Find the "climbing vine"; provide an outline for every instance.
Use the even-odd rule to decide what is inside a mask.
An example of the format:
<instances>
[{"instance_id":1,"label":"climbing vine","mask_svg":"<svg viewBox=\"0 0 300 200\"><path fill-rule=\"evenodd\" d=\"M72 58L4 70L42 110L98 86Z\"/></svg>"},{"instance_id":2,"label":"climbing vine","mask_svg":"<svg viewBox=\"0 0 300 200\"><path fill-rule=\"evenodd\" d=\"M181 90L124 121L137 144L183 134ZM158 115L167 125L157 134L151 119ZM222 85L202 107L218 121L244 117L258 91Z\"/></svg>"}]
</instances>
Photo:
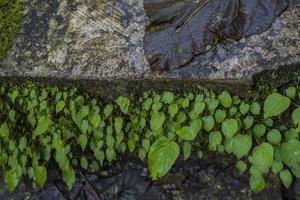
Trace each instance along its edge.
<instances>
[{"instance_id":1,"label":"climbing vine","mask_svg":"<svg viewBox=\"0 0 300 200\"><path fill-rule=\"evenodd\" d=\"M269 173L278 174L284 186L289 188L294 177L300 178L300 143L299 139L300 127L300 88L289 87L282 93L275 91L270 94L264 99L242 99L225 91L219 94L203 88L193 93L179 94L168 91L160 93L153 91L145 92L141 97L118 97L115 102L105 103L98 97L92 97L73 88L66 87L62 88L30 83L14 85L9 83L0 85L0 163L8 189L12 191L16 188L20 180L24 176L31 178L36 186L43 187L47 179L47 165L50 160L55 160L62 173L62 177L67 186L71 189L75 180L75 168L79 167L91 171L97 171L100 167L117 159L117 156L128 152L136 155L142 160L148 163L150 175L154 180L166 175L180 156L186 161L194 151L200 160L206 149L221 154L233 154L236 158L236 168L242 173L250 173L249 185L253 191L261 191L265 186L265 176Z\"/></svg>"}]
</instances>

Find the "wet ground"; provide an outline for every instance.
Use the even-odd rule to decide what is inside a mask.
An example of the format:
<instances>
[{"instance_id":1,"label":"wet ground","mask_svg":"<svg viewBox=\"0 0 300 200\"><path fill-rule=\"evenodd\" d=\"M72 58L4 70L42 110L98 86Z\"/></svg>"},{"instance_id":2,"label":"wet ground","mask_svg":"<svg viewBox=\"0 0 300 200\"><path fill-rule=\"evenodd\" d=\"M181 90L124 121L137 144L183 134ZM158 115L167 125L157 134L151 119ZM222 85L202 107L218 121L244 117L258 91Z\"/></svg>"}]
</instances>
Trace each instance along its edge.
<instances>
[{"instance_id":1,"label":"wet ground","mask_svg":"<svg viewBox=\"0 0 300 200\"><path fill-rule=\"evenodd\" d=\"M202 160L193 157L187 161L178 161L172 170L166 177L154 182L149 179L146 164L134 158L128 157L124 157L113 164L102 169L96 174L92 174L78 170L76 182L72 190L68 190L60 178L60 174L56 169L49 170L47 183L44 189L36 189L32 188L31 184L25 184L26 180L22 182L16 192L11 193L6 190L2 178L1 182L0 199L5 200L11 199L18 200L28 199L33 200L128 200L174 200L223 199L263 199L265 200L270 199L274 200L281 199L297 199L295 194L299 194L300 183L296 180L291 190L284 190L281 186L280 182L276 177L272 176L268 177L268 185L266 189L259 193L254 193L250 191L248 184L248 174L240 175L234 167L234 160L230 157L225 158L213 155L206 155Z\"/></svg>"}]
</instances>

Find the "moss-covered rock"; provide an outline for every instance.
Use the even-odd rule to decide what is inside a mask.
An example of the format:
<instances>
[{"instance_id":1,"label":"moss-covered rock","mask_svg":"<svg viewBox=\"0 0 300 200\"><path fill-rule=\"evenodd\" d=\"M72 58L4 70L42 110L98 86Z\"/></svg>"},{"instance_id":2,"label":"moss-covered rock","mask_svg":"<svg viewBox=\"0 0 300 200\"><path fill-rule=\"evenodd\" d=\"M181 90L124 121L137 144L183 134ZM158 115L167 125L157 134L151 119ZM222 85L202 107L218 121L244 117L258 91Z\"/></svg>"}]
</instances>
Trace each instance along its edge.
<instances>
[{"instance_id":1,"label":"moss-covered rock","mask_svg":"<svg viewBox=\"0 0 300 200\"><path fill-rule=\"evenodd\" d=\"M22 4L21 0L0 0L0 42L0 60L4 59L6 56L8 50L12 45L14 40L19 32L21 27L22 15Z\"/></svg>"}]
</instances>

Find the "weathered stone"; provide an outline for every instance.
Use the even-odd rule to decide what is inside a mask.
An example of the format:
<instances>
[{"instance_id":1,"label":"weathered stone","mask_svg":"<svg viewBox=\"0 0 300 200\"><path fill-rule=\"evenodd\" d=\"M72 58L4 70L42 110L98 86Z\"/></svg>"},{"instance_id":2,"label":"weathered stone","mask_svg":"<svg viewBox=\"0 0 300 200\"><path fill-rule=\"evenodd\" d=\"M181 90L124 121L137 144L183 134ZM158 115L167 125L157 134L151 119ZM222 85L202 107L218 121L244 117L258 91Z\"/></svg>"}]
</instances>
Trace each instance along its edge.
<instances>
[{"instance_id":1,"label":"weathered stone","mask_svg":"<svg viewBox=\"0 0 300 200\"><path fill-rule=\"evenodd\" d=\"M0 70L0 76L5 77L9 76L36 77L52 77L73 80L83 79L103 81L118 80L129 81L140 81L141 85L147 81L156 84L157 79L163 82L177 82L188 80L203 83L209 83L209 86L215 87L219 85L223 86L240 84L244 92L244 86L251 84L252 76L266 69L277 69L281 66L300 63L300 39L299 35L300 19L300 9L298 0L291 0L289 7L273 24L271 28L262 34L255 35L236 41L226 41L207 53L198 56L186 67L159 74L151 72L145 56L143 45L145 30L148 20L143 8L143 1L129 0L118 0L114 1L104 0L99 1L89 0L54 0L45 2L41 0L23 0L25 5L25 17L23 27L20 35Z\"/></svg>"}]
</instances>

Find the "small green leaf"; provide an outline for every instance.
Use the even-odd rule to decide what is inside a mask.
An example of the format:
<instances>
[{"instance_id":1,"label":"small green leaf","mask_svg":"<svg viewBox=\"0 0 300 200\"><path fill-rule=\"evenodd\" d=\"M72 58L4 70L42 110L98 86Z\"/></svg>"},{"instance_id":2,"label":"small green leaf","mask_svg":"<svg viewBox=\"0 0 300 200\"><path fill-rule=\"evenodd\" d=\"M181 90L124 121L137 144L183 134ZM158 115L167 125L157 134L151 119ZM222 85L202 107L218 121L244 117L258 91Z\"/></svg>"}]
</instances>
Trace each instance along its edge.
<instances>
[{"instance_id":1,"label":"small green leaf","mask_svg":"<svg viewBox=\"0 0 300 200\"><path fill-rule=\"evenodd\" d=\"M192 146L190 142L185 141L183 145L183 148L184 160L186 160L190 157L192 149Z\"/></svg>"},{"instance_id":2,"label":"small green leaf","mask_svg":"<svg viewBox=\"0 0 300 200\"><path fill-rule=\"evenodd\" d=\"M165 120L165 114L162 112L153 112L151 116L150 124L151 130L156 131L160 129L163 125Z\"/></svg>"},{"instance_id":3,"label":"small green leaf","mask_svg":"<svg viewBox=\"0 0 300 200\"><path fill-rule=\"evenodd\" d=\"M124 114L127 114L129 109L130 104L130 100L128 98L120 96L119 98L118 96L117 103L121 110Z\"/></svg>"},{"instance_id":4,"label":"small green leaf","mask_svg":"<svg viewBox=\"0 0 300 200\"><path fill-rule=\"evenodd\" d=\"M251 175L249 180L249 184L252 191L257 192L258 192L262 191L265 187L265 181L262 175L259 175L255 176Z\"/></svg>"},{"instance_id":5,"label":"small green leaf","mask_svg":"<svg viewBox=\"0 0 300 200\"><path fill-rule=\"evenodd\" d=\"M14 191L17 186L19 182L19 180L18 176L16 172L12 170L8 171L5 174L5 181L8 188L11 192Z\"/></svg>"},{"instance_id":6,"label":"small green leaf","mask_svg":"<svg viewBox=\"0 0 300 200\"><path fill-rule=\"evenodd\" d=\"M251 116L247 116L244 120L243 118L243 122L245 129L246 130L252 127L254 123L254 118Z\"/></svg>"},{"instance_id":7,"label":"small green leaf","mask_svg":"<svg viewBox=\"0 0 300 200\"><path fill-rule=\"evenodd\" d=\"M84 152L85 149L88 141L86 140L88 140L86 135L85 134L81 134L79 137L79 144Z\"/></svg>"},{"instance_id":8,"label":"small green leaf","mask_svg":"<svg viewBox=\"0 0 300 200\"><path fill-rule=\"evenodd\" d=\"M94 128L98 128L100 124L101 120L101 118L99 114L94 114L91 119L91 123Z\"/></svg>"},{"instance_id":9,"label":"small green leaf","mask_svg":"<svg viewBox=\"0 0 300 200\"><path fill-rule=\"evenodd\" d=\"M19 141L19 149L22 151L26 148L27 144L27 140L25 136L22 136Z\"/></svg>"},{"instance_id":10,"label":"small green leaf","mask_svg":"<svg viewBox=\"0 0 300 200\"><path fill-rule=\"evenodd\" d=\"M176 134L180 136L182 138L186 140L192 141L190 140L192 140L196 137L197 133L197 132L194 131L191 127L185 126L183 127L176 132Z\"/></svg>"},{"instance_id":11,"label":"small green leaf","mask_svg":"<svg viewBox=\"0 0 300 200\"><path fill-rule=\"evenodd\" d=\"M255 115L259 115L260 113L261 108L260 105L256 102L255 102L251 104L250 109L251 113Z\"/></svg>"},{"instance_id":12,"label":"small green leaf","mask_svg":"<svg viewBox=\"0 0 300 200\"><path fill-rule=\"evenodd\" d=\"M286 170L281 171L279 175L281 180L281 181L285 187L285 188L289 188L292 183L293 177L292 179L292 175L289 170L285 169Z\"/></svg>"},{"instance_id":13,"label":"small green leaf","mask_svg":"<svg viewBox=\"0 0 300 200\"><path fill-rule=\"evenodd\" d=\"M103 112L104 116L107 118L112 114L113 110L113 106L110 104L109 104L105 106Z\"/></svg>"},{"instance_id":14,"label":"small green leaf","mask_svg":"<svg viewBox=\"0 0 300 200\"><path fill-rule=\"evenodd\" d=\"M221 105L226 108L230 108L232 104L232 100L231 95L227 92L225 91L221 93L218 97L218 99Z\"/></svg>"},{"instance_id":15,"label":"small green leaf","mask_svg":"<svg viewBox=\"0 0 300 200\"><path fill-rule=\"evenodd\" d=\"M150 148L150 140L148 139L143 139L142 142L142 147L146 150L144 151L148 152Z\"/></svg>"},{"instance_id":16,"label":"small green leaf","mask_svg":"<svg viewBox=\"0 0 300 200\"><path fill-rule=\"evenodd\" d=\"M261 124L257 124L253 127L253 131L256 137L259 138L263 136L266 132L266 128L265 125Z\"/></svg>"},{"instance_id":17,"label":"small green leaf","mask_svg":"<svg viewBox=\"0 0 300 200\"><path fill-rule=\"evenodd\" d=\"M240 159L244 156L248 154L248 153L251 149L252 145L252 140L251 136L245 135L236 135L233 139L233 147L232 151L235 156L239 159Z\"/></svg>"},{"instance_id":18,"label":"small green leaf","mask_svg":"<svg viewBox=\"0 0 300 200\"><path fill-rule=\"evenodd\" d=\"M280 115L282 113L286 110L287 110L290 105L291 102L289 98L283 96L278 93L274 93L270 95L269 95L265 101L264 104L264 118L267 118Z\"/></svg>"},{"instance_id":19,"label":"small green leaf","mask_svg":"<svg viewBox=\"0 0 300 200\"><path fill-rule=\"evenodd\" d=\"M106 152L106 157L108 162L110 162L114 160L115 160L116 156L115 150L112 148L107 148L105 154Z\"/></svg>"},{"instance_id":20,"label":"small green leaf","mask_svg":"<svg viewBox=\"0 0 300 200\"><path fill-rule=\"evenodd\" d=\"M35 129L33 134L35 137L40 135L46 132L50 126L51 122L52 122L50 117L46 116L48 117L42 116L43 117L39 118L36 129Z\"/></svg>"},{"instance_id":21,"label":"small green leaf","mask_svg":"<svg viewBox=\"0 0 300 200\"><path fill-rule=\"evenodd\" d=\"M300 126L300 107L296 109L295 109L292 114L292 118L295 125L298 126L296 125Z\"/></svg>"},{"instance_id":22,"label":"small green leaf","mask_svg":"<svg viewBox=\"0 0 300 200\"><path fill-rule=\"evenodd\" d=\"M9 136L9 130L8 126L6 122L5 122L1 125L0 130L0 136L3 138L8 138Z\"/></svg>"},{"instance_id":23,"label":"small green leaf","mask_svg":"<svg viewBox=\"0 0 300 200\"><path fill-rule=\"evenodd\" d=\"M167 91L166 93L165 91L162 97L162 101L167 104L169 104L173 103L175 97L174 93Z\"/></svg>"},{"instance_id":24,"label":"small green leaf","mask_svg":"<svg viewBox=\"0 0 300 200\"><path fill-rule=\"evenodd\" d=\"M178 113L179 109L178 105L174 103L172 104L170 104L168 108L168 111L172 119L177 113Z\"/></svg>"},{"instance_id":25,"label":"small green leaf","mask_svg":"<svg viewBox=\"0 0 300 200\"><path fill-rule=\"evenodd\" d=\"M290 87L285 90L286 96L288 96L290 98L294 98L296 95L296 88L294 87Z\"/></svg>"},{"instance_id":26,"label":"small green leaf","mask_svg":"<svg viewBox=\"0 0 300 200\"><path fill-rule=\"evenodd\" d=\"M222 110L216 110L215 115L215 119L217 123L222 123L226 118L226 112Z\"/></svg>"},{"instance_id":27,"label":"small green leaf","mask_svg":"<svg viewBox=\"0 0 300 200\"><path fill-rule=\"evenodd\" d=\"M218 106L219 105L219 101L216 99L212 99L210 98L206 100L207 105L207 109L210 111L214 111Z\"/></svg>"},{"instance_id":28,"label":"small green leaf","mask_svg":"<svg viewBox=\"0 0 300 200\"><path fill-rule=\"evenodd\" d=\"M229 139L231 138L237 133L238 129L238 122L234 119L226 119L222 124L222 131L225 137Z\"/></svg>"},{"instance_id":29,"label":"small green leaf","mask_svg":"<svg viewBox=\"0 0 300 200\"><path fill-rule=\"evenodd\" d=\"M214 118L211 116L205 116L207 117L202 117L203 127L203 128L206 132L210 132L214 127L215 123Z\"/></svg>"},{"instance_id":30,"label":"small green leaf","mask_svg":"<svg viewBox=\"0 0 300 200\"><path fill-rule=\"evenodd\" d=\"M57 113L61 112L64 108L65 106L65 102L61 100L62 101L59 101L56 105L56 113Z\"/></svg>"},{"instance_id":31,"label":"small green leaf","mask_svg":"<svg viewBox=\"0 0 300 200\"><path fill-rule=\"evenodd\" d=\"M151 176L154 180L155 180L160 177L165 175L171 168L173 166L179 155L180 151L178 144L174 142L170 141L167 138L163 137L159 139L155 141L155 142L151 147L148 156L148 163Z\"/></svg>"},{"instance_id":32,"label":"small green leaf","mask_svg":"<svg viewBox=\"0 0 300 200\"><path fill-rule=\"evenodd\" d=\"M200 114L204 111L205 107L206 106L204 102L196 102L194 105L194 107L192 111L191 110L190 115L191 119L195 119L198 118Z\"/></svg>"},{"instance_id":33,"label":"small green leaf","mask_svg":"<svg viewBox=\"0 0 300 200\"><path fill-rule=\"evenodd\" d=\"M75 182L75 172L73 168L68 168L67 170L63 171L63 180L66 184L67 185L69 190L71 190L73 186L73 185Z\"/></svg>"},{"instance_id":34,"label":"small green leaf","mask_svg":"<svg viewBox=\"0 0 300 200\"><path fill-rule=\"evenodd\" d=\"M47 171L45 167L43 166L38 166L34 167L34 176L35 182L39 187L43 187L47 179Z\"/></svg>"},{"instance_id":35,"label":"small green leaf","mask_svg":"<svg viewBox=\"0 0 300 200\"><path fill-rule=\"evenodd\" d=\"M297 178L300 178L300 164L299 166L300 158L300 142L297 140L293 139L289 140L289 141L282 144L281 143L280 150L280 156L284 164L288 166L293 173Z\"/></svg>"},{"instance_id":36,"label":"small green leaf","mask_svg":"<svg viewBox=\"0 0 300 200\"><path fill-rule=\"evenodd\" d=\"M282 136L281 138L281 132L280 134L279 130L275 129L273 129L267 133L267 139L270 143L274 145L279 144L280 144L281 140Z\"/></svg>"},{"instance_id":37,"label":"small green leaf","mask_svg":"<svg viewBox=\"0 0 300 200\"><path fill-rule=\"evenodd\" d=\"M138 156L140 159L140 160L144 161L144 160L146 156L146 152L144 148L140 148L138 151Z\"/></svg>"},{"instance_id":38,"label":"small green leaf","mask_svg":"<svg viewBox=\"0 0 300 200\"><path fill-rule=\"evenodd\" d=\"M86 170L88 167L88 161L86 157L82 156L80 159L80 164L82 168Z\"/></svg>"},{"instance_id":39,"label":"small green leaf","mask_svg":"<svg viewBox=\"0 0 300 200\"><path fill-rule=\"evenodd\" d=\"M215 132L211 132L209 136L209 150L214 151L216 151L218 146L220 146L222 142L222 134L218 131L213 131Z\"/></svg>"},{"instance_id":40,"label":"small green leaf","mask_svg":"<svg viewBox=\"0 0 300 200\"><path fill-rule=\"evenodd\" d=\"M250 108L249 104L248 104L244 102L242 102L239 109L240 109L241 114L243 115L247 114Z\"/></svg>"},{"instance_id":41,"label":"small green leaf","mask_svg":"<svg viewBox=\"0 0 300 200\"><path fill-rule=\"evenodd\" d=\"M271 144L267 143L263 143L258 146L254 148L250 161L261 173L267 173L272 165L274 156L274 150Z\"/></svg>"},{"instance_id":42,"label":"small green leaf","mask_svg":"<svg viewBox=\"0 0 300 200\"><path fill-rule=\"evenodd\" d=\"M271 171L275 174L279 173L283 168L283 164L284 163L280 162L274 160L272 166L271 167Z\"/></svg>"},{"instance_id":43,"label":"small green leaf","mask_svg":"<svg viewBox=\"0 0 300 200\"><path fill-rule=\"evenodd\" d=\"M247 166L245 162L240 160L236 163L235 167L239 170L240 173L244 173L247 169Z\"/></svg>"}]
</instances>

